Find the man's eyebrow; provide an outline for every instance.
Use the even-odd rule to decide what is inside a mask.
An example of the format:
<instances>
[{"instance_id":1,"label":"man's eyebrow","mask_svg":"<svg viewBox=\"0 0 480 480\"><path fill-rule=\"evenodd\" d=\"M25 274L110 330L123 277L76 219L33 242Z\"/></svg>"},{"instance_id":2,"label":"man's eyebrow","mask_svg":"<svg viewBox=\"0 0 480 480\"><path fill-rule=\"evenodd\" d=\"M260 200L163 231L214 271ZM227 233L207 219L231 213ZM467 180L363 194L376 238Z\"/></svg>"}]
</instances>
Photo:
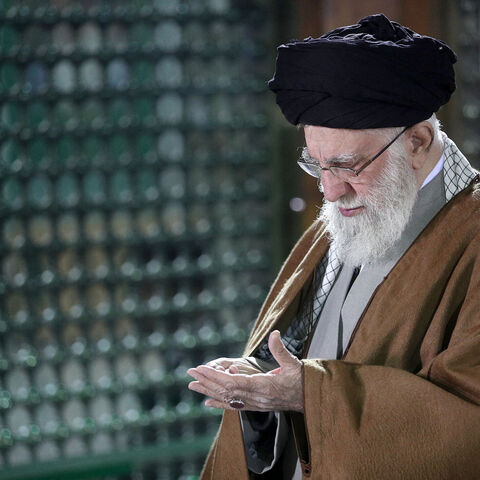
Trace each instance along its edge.
<instances>
[{"instance_id":1,"label":"man's eyebrow","mask_svg":"<svg viewBox=\"0 0 480 480\"><path fill-rule=\"evenodd\" d=\"M310 154L307 147L305 146L301 149L300 159L307 163L315 163L316 159L313 158Z\"/></svg>"},{"instance_id":2,"label":"man's eyebrow","mask_svg":"<svg viewBox=\"0 0 480 480\"><path fill-rule=\"evenodd\" d=\"M337 156L331 157L328 159L324 160L323 164L329 165L347 163L355 162L361 160L362 156L356 153L351 154L344 154ZM307 147L303 147L301 155L302 160L308 163L319 163L319 160L311 156L309 152Z\"/></svg>"}]
</instances>

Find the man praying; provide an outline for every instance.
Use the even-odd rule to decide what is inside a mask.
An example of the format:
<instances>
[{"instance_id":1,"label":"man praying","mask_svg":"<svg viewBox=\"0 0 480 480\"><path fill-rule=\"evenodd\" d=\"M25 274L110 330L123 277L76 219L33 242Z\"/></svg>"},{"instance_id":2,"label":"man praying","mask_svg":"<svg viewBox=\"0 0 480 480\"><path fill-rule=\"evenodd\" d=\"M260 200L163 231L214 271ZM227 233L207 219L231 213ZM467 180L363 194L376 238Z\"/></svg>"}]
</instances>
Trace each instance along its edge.
<instances>
[{"instance_id":1,"label":"man praying","mask_svg":"<svg viewBox=\"0 0 480 480\"><path fill-rule=\"evenodd\" d=\"M256 321L242 358L221 358L188 370L193 379L188 388L207 396L206 405L225 410L221 426L205 465L201 479L428 480L451 479L474 480L480 478L480 195L479 176L440 125L434 113L449 100L455 88L453 51L442 41L418 34L378 13L315 38L280 45L275 74L268 84L288 122L302 126L306 141L298 165L317 180L324 199L318 217L290 253L272 287Z\"/></svg>"}]
</instances>

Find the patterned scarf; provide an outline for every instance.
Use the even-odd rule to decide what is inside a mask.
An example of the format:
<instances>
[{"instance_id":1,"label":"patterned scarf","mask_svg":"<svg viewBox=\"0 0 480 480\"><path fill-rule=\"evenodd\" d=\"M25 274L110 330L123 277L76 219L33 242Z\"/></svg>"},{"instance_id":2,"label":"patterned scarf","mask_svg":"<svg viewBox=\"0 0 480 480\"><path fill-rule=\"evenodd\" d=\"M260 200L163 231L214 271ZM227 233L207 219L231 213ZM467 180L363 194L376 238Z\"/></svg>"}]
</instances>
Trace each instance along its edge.
<instances>
[{"instance_id":1,"label":"patterned scarf","mask_svg":"<svg viewBox=\"0 0 480 480\"><path fill-rule=\"evenodd\" d=\"M301 302L301 308L283 336L283 341L291 353L299 358L302 357L305 343L315 328L328 295L337 278L342 266L336 255L335 249L332 245L327 253L319 263L315 271L313 286L315 293L313 301L307 299ZM447 203L470 184L477 175L475 171L453 141L442 132L444 144L444 162L443 169L444 183ZM268 348L267 340L259 349L255 356L266 361L272 361L272 356Z\"/></svg>"}]
</instances>

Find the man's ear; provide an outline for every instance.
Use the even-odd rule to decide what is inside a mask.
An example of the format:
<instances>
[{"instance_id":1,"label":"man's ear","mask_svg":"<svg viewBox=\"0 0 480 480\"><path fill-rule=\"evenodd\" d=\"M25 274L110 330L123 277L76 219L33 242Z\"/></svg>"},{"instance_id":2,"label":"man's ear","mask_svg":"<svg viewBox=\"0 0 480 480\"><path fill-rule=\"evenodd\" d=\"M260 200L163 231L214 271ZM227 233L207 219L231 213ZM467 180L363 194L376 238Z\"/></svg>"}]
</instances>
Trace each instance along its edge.
<instances>
[{"instance_id":1,"label":"man's ear","mask_svg":"<svg viewBox=\"0 0 480 480\"><path fill-rule=\"evenodd\" d=\"M423 121L413 126L408 130L407 143L407 151L412 161L412 167L415 169L421 169L425 163L426 157L434 140L434 130L431 124L427 121Z\"/></svg>"}]
</instances>

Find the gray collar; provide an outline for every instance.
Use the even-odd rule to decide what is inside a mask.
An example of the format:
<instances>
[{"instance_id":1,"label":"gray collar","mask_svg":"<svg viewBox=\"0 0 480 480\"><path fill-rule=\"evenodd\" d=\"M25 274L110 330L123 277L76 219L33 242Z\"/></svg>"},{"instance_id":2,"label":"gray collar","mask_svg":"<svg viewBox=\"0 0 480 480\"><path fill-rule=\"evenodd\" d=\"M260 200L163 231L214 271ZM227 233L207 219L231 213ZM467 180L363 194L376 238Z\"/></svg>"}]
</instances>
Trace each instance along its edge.
<instances>
[{"instance_id":1,"label":"gray collar","mask_svg":"<svg viewBox=\"0 0 480 480\"><path fill-rule=\"evenodd\" d=\"M443 172L441 171L423 188L419 191L409 220L400 238L384 257L375 262L376 266L384 265L391 269L403 254L414 241L433 218L441 209L445 205L446 201Z\"/></svg>"}]
</instances>

